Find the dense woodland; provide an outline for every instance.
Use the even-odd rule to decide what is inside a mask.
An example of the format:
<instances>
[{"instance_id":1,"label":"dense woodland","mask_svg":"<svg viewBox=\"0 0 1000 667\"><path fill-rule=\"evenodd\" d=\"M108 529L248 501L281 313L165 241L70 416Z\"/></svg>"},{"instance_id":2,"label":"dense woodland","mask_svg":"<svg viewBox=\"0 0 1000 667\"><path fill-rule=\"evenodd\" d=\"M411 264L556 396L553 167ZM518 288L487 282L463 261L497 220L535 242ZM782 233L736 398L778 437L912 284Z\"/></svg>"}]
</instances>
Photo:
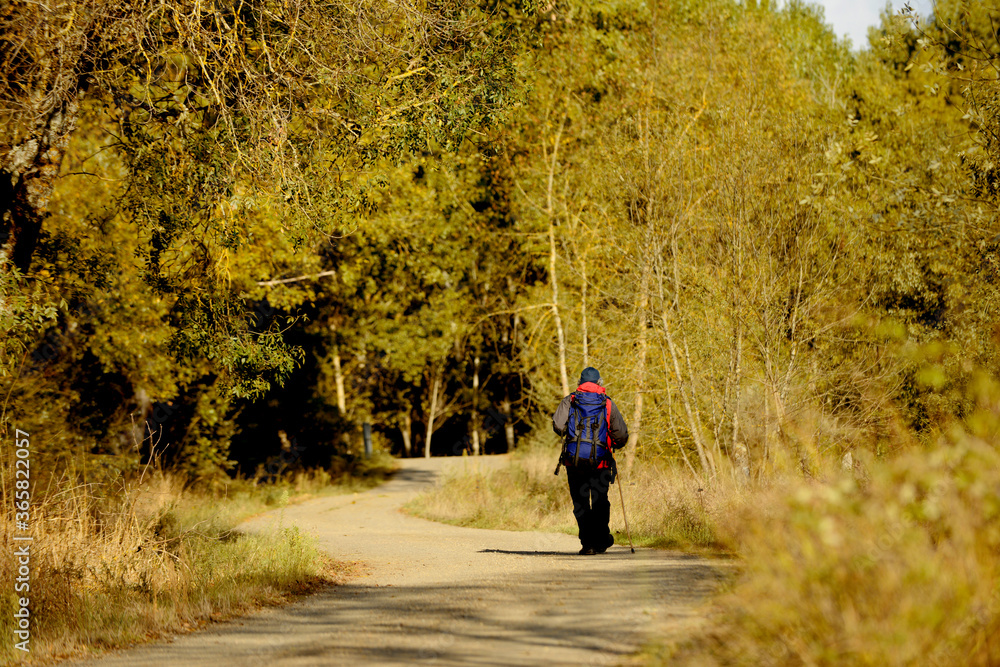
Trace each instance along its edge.
<instances>
[{"instance_id":1,"label":"dense woodland","mask_svg":"<svg viewBox=\"0 0 1000 667\"><path fill-rule=\"evenodd\" d=\"M705 480L724 474L757 480L784 464L811 475L823 456L890 455L906 441L920 446L943 420L969 411L968 384L1000 369L1000 113L1000 13L982 1L941 0L933 18L885 15L865 45L851 45L833 35L818 7L793 0L779 9L757 0L392 2L306 0L219 2L10 0L0 10L0 166L3 429L31 431L40 470L119 473L155 460L202 485L301 467L338 467L360 455L362 422L373 423L377 446L404 456L505 452L544 420L586 364L599 368L633 430L627 456L670 461Z\"/></svg>"}]
</instances>

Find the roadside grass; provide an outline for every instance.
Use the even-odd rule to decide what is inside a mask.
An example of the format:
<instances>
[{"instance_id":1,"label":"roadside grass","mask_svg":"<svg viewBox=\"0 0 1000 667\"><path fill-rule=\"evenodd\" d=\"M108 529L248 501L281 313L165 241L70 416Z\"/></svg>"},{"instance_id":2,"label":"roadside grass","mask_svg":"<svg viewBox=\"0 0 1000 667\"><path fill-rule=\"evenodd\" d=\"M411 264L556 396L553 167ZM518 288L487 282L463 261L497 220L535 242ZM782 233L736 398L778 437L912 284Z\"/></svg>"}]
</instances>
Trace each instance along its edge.
<instances>
[{"instance_id":1,"label":"roadside grass","mask_svg":"<svg viewBox=\"0 0 1000 667\"><path fill-rule=\"evenodd\" d=\"M900 453L881 461L865 458L862 465L846 471L829 460L825 472L810 480L788 474L780 483L756 493L756 497L718 526L720 534L739 554L742 572L728 589L715 600L704 631L684 641L652 644L645 653L649 664L692 665L873 665L984 666L1000 664L1000 383L981 376L975 383L968 412L921 444L911 442Z\"/></svg>"},{"instance_id":2,"label":"roadside grass","mask_svg":"<svg viewBox=\"0 0 1000 667\"><path fill-rule=\"evenodd\" d=\"M1000 664L1000 382L983 375L972 383L964 414L918 442L901 427L886 448L894 453L880 459L855 451L855 464L845 469L839 457L825 457L807 443L785 442L786 457L776 454L775 469L765 483L737 486L724 473L707 489L683 471L638 462L623 481L629 517L636 543L698 551L719 551L736 556L736 573L706 605L707 620L691 636L657 640L645 647L640 660L652 665L874 665L985 666ZM575 532L565 478L552 476L557 450L535 443L511 457L509 465L489 472L455 473L409 504L409 511L426 518L479 528ZM612 487L612 522L619 539L623 528L616 490ZM796 452L811 451L807 475Z\"/></svg>"},{"instance_id":3,"label":"roadside grass","mask_svg":"<svg viewBox=\"0 0 1000 667\"><path fill-rule=\"evenodd\" d=\"M559 449L539 435L530 439L512 455L509 465L482 471L455 468L434 487L407 504L404 509L417 516L454 525L491 529L577 533L564 469L557 476L553 474ZM610 526L618 544L628 544L618 488L621 483L633 541L636 545L677 549L716 554L724 552L728 546L717 536L716 525L720 518L744 501L744 495L731 484L721 483L706 489L684 472L653 463L637 462L627 474L624 469L608 495L612 505Z\"/></svg>"},{"instance_id":4,"label":"roadside grass","mask_svg":"<svg viewBox=\"0 0 1000 667\"><path fill-rule=\"evenodd\" d=\"M391 471L392 461L387 455L361 471L346 472L334 481L326 470L300 473L267 483L239 478L213 491L186 489L181 478L153 469L135 478L122 477L109 484L66 483L73 475L68 474L56 491L34 498L31 512L30 591L16 592L17 564L12 557L0 561L1 596L0 633L7 638L0 648L0 663L41 664L68 657L86 655L156 639L170 633L187 631L211 621L233 617L263 606L279 604L348 576L354 565L332 561L319 551L314 541L294 528L258 533L242 533L237 525L248 516L317 495L349 492L371 486ZM14 649L15 618L19 597L30 598L30 654ZM14 516L6 512L0 522L0 540L14 546Z\"/></svg>"}]
</instances>

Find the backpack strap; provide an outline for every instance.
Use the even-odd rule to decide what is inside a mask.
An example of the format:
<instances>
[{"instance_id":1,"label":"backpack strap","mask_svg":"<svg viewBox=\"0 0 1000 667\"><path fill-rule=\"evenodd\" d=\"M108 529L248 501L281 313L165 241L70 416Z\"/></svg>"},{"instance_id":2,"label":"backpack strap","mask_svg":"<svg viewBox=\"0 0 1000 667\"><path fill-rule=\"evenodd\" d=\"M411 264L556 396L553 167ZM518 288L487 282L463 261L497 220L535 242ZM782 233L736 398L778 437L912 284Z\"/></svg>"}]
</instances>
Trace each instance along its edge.
<instances>
[{"instance_id":1,"label":"backpack strap","mask_svg":"<svg viewBox=\"0 0 1000 667\"><path fill-rule=\"evenodd\" d=\"M590 421L590 465L596 465L597 461L597 434L600 433L601 425L600 417L596 417Z\"/></svg>"},{"instance_id":2,"label":"backpack strap","mask_svg":"<svg viewBox=\"0 0 1000 667\"><path fill-rule=\"evenodd\" d=\"M586 427L586 424L581 424L582 416L582 411L576 406L574 401L573 407L576 411L577 422L576 423L576 446L574 454L573 463L574 466L578 465L579 460L580 446L584 428Z\"/></svg>"},{"instance_id":3,"label":"backpack strap","mask_svg":"<svg viewBox=\"0 0 1000 667\"><path fill-rule=\"evenodd\" d=\"M558 476L560 468L563 464L567 453L567 449L569 438L564 436L563 440L562 447L556 467L554 471L554 475ZM571 409L570 409L571 413L575 403L576 391L570 394ZM567 419L567 429L568 427L568 417Z\"/></svg>"},{"instance_id":4,"label":"backpack strap","mask_svg":"<svg viewBox=\"0 0 1000 667\"><path fill-rule=\"evenodd\" d=\"M610 453L612 449L612 442L610 418L610 408L612 403L607 395L605 393L603 406L607 425L607 445Z\"/></svg>"}]
</instances>

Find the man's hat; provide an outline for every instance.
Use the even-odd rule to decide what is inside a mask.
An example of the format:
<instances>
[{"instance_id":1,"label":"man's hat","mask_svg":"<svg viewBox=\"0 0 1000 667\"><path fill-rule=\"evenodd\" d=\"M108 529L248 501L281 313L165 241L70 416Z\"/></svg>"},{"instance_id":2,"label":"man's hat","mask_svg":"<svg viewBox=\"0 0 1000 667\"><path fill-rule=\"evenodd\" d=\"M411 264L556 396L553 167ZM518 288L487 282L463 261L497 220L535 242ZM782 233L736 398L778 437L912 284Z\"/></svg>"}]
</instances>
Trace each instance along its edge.
<instances>
[{"instance_id":1,"label":"man's hat","mask_svg":"<svg viewBox=\"0 0 1000 667\"><path fill-rule=\"evenodd\" d=\"M600 385L602 384L600 374L598 370L592 367L586 367L581 374L579 385L590 382Z\"/></svg>"}]
</instances>

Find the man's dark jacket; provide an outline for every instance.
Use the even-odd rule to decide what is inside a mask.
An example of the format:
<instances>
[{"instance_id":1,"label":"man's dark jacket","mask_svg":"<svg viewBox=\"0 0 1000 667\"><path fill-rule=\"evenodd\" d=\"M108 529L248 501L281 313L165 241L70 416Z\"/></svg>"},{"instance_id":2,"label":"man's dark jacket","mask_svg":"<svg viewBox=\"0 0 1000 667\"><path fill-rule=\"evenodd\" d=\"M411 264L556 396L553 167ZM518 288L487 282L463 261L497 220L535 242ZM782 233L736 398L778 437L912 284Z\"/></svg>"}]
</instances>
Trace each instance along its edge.
<instances>
[{"instance_id":1,"label":"man's dark jacket","mask_svg":"<svg viewBox=\"0 0 1000 667\"><path fill-rule=\"evenodd\" d=\"M608 433L611 440L612 448L617 449L623 447L628 441L628 431L627 426L617 407L609 397L607 401L608 411ZM553 415L553 431L562 437L566 437L570 411L572 395L564 397ZM577 392L605 393L605 389L596 383L588 382L577 387Z\"/></svg>"}]
</instances>

